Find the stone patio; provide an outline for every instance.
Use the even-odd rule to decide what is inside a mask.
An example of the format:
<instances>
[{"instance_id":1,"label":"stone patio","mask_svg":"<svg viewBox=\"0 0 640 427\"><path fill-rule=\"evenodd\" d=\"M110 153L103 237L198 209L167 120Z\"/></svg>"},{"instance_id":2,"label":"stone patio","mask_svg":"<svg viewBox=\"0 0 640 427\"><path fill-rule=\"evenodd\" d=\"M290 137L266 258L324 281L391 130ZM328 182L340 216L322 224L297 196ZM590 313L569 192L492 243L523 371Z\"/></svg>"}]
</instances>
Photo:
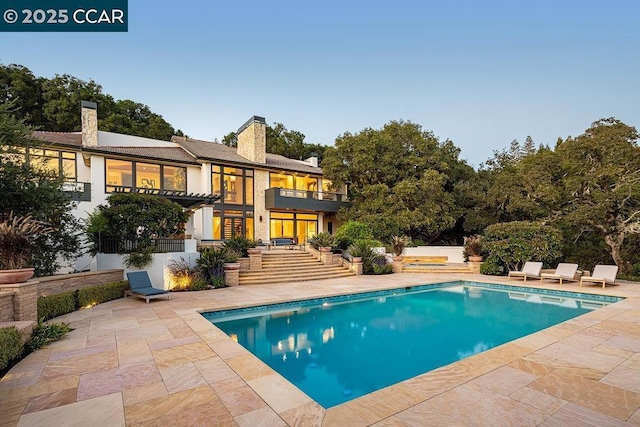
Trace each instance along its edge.
<instances>
[{"instance_id":1,"label":"stone patio","mask_svg":"<svg viewBox=\"0 0 640 427\"><path fill-rule=\"evenodd\" d=\"M454 280L473 280L505 284L504 279L477 275L398 274L383 276L361 276L312 282L236 287L216 290L173 294L172 301L155 300L148 304L139 299L121 299L57 318L76 328L66 338L34 353L14 367L0 382L0 426L80 425L104 426L230 425L249 426L320 425L361 426L488 425L591 425L595 426L640 425L640 285L624 284L604 290L594 287L579 288L576 282L560 286L545 282L543 287L629 297L625 300L327 410L323 408L198 314L203 311ZM542 286L536 281L510 283L531 287Z\"/></svg>"}]
</instances>

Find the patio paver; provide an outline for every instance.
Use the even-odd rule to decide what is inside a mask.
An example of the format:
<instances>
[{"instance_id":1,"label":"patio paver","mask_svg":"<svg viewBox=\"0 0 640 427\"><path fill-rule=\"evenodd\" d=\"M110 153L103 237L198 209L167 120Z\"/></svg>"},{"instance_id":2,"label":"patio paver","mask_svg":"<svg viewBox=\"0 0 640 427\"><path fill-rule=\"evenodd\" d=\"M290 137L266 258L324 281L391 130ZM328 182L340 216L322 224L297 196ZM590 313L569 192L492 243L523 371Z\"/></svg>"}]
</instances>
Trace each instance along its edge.
<instances>
[{"instance_id":1,"label":"patio paver","mask_svg":"<svg viewBox=\"0 0 640 427\"><path fill-rule=\"evenodd\" d=\"M0 425L108 425L237 425L241 426L316 425L352 425L407 426L431 424L553 425L640 425L640 285L626 284L606 289L544 283L543 288L607 295L626 296L625 300L362 397L326 410L202 317L198 312L277 302L455 280L474 280L505 284L502 278L465 275L396 274L387 276L364 276L300 283L243 286L209 291L174 293L171 301L157 300L148 305L137 299L117 300L57 318L76 328L64 339L38 351L19 363L0 382ZM538 281L508 283L515 286L540 288Z\"/></svg>"}]
</instances>

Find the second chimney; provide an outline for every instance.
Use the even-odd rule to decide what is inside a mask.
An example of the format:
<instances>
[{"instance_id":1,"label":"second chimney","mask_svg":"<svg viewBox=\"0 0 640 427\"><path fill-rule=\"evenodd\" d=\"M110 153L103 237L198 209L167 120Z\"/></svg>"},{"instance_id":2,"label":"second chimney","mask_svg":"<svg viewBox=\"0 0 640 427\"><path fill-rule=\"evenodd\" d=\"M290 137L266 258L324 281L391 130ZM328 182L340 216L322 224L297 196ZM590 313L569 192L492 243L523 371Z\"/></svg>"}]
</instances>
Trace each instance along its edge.
<instances>
[{"instance_id":1,"label":"second chimney","mask_svg":"<svg viewBox=\"0 0 640 427\"><path fill-rule=\"evenodd\" d=\"M86 101L81 101L81 111L82 133L82 144L85 146L98 146L98 128L97 107L97 103Z\"/></svg>"}]
</instances>

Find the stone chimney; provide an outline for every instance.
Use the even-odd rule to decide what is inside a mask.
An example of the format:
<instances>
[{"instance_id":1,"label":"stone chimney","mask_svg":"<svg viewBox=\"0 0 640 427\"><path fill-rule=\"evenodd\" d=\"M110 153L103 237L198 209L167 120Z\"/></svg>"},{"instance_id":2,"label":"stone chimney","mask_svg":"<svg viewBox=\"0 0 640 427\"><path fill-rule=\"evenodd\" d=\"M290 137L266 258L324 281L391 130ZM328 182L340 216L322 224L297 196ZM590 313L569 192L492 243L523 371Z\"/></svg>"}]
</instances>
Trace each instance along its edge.
<instances>
[{"instance_id":1,"label":"stone chimney","mask_svg":"<svg viewBox=\"0 0 640 427\"><path fill-rule=\"evenodd\" d=\"M304 161L310 164L314 167L318 167L319 163L318 154L314 152L312 153L311 153L309 158L305 159Z\"/></svg>"},{"instance_id":2,"label":"stone chimney","mask_svg":"<svg viewBox=\"0 0 640 427\"><path fill-rule=\"evenodd\" d=\"M237 153L241 156L253 162L262 164L266 164L266 122L264 117L253 116L238 129L237 136Z\"/></svg>"},{"instance_id":3,"label":"stone chimney","mask_svg":"<svg viewBox=\"0 0 640 427\"><path fill-rule=\"evenodd\" d=\"M98 128L97 107L97 103L86 101L81 101L81 111L82 133L82 144L85 146L98 146Z\"/></svg>"}]
</instances>

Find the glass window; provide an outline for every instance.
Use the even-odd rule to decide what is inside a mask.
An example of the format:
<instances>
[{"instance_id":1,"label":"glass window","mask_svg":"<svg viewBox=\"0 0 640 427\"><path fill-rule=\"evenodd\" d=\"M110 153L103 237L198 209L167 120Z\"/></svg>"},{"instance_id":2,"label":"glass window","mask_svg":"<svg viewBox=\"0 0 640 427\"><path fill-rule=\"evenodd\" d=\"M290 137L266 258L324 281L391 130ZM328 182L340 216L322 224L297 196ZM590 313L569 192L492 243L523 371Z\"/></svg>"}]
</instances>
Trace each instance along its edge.
<instances>
[{"instance_id":1,"label":"glass window","mask_svg":"<svg viewBox=\"0 0 640 427\"><path fill-rule=\"evenodd\" d=\"M317 221L318 219L318 215L314 214L297 214L296 217L298 219L312 220Z\"/></svg>"},{"instance_id":2,"label":"glass window","mask_svg":"<svg viewBox=\"0 0 640 427\"><path fill-rule=\"evenodd\" d=\"M221 219L220 212L218 211L214 211L213 216L213 238L217 240L220 240L222 235L221 228Z\"/></svg>"},{"instance_id":3,"label":"glass window","mask_svg":"<svg viewBox=\"0 0 640 427\"><path fill-rule=\"evenodd\" d=\"M136 163L136 187L146 189L160 189L160 166L158 165L143 163Z\"/></svg>"},{"instance_id":4,"label":"glass window","mask_svg":"<svg viewBox=\"0 0 640 427\"><path fill-rule=\"evenodd\" d=\"M163 189L165 190L186 192L186 168L182 167L164 166L163 169Z\"/></svg>"},{"instance_id":5,"label":"glass window","mask_svg":"<svg viewBox=\"0 0 640 427\"><path fill-rule=\"evenodd\" d=\"M270 173L270 188L276 188L295 189L294 184L294 176L292 175L286 174Z\"/></svg>"},{"instance_id":6,"label":"glass window","mask_svg":"<svg viewBox=\"0 0 640 427\"><path fill-rule=\"evenodd\" d=\"M106 159L107 190L109 192L114 191L114 186L123 187L131 187L133 183L133 165L131 161L127 161L111 159Z\"/></svg>"},{"instance_id":7,"label":"glass window","mask_svg":"<svg viewBox=\"0 0 640 427\"><path fill-rule=\"evenodd\" d=\"M213 165L212 168L212 193L214 194L221 195L222 183L221 173L220 172L221 168L218 166Z\"/></svg>"},{"instance_id":8,"label":"glass window","mask_svg":"<svg viewBox=\"0 0 640 427\"><path fill-rule=\"evenodd\" d=\"M56 150L30 149L29 152L29 162L33 167L54 173L56 176L65 178L65 180L71 180L75 181L77 177L76 166L76 154L73 152L65 152Z\"/></svg>"},{"instance_id":9,"label":"glass window","mask_svg":"<svg viewBox=\"0 0 640 427\"><path fill-rule=\"evenodd\" d=\"M252 217L247 217L245 221L246 228L245 237L252 240L254 239L254 218Z\"/></svg>"},{"instance_id":10,"label":"glass window","mask_svg":"<svg viewBox=\"0 0 640 427\"><path fill-rule=\"evenodd\" d=\"M229 168L225 168L225 171L223 185L224 194L223 198L225 203L234 204L243 204L243 181L242 176L231 175L227 175L226 171Z\"/></svg>"},{"instance_id":11,"label":"glass window","mask_svg":"<svg viewBox=\"0 0 640 427\"><path fill-rule=\"evenodd\" d=\"M322 188L323 192L332 192L333 190L333 184L330 180L324 179L322 179Z\"/></svg>"},{"instance_id":12,"label":"glass window","mask_svg":"<svg viewBox=\"0 0 640 427\"><path fill-rule=\"evenodd\" d=\"M254 204L254 180L252 177L249 177L245 178L245 187L246 185L245 192L245 198L246 196L245 204L251 206Z\"/></svg>"},{"instance_id":13,"label":"glass window","mask_svg":"<svg viewBox=\"0 0 640 427\"><path fill-rule=\"evenodd\" d=\"M300 190L313 191L317 191L318 179L313 177L305 176L296 176L295 181L296 189Z\"/></svg>"},{"instance_id":14,"label":"glass window","mask_svg":"<svg viewBox=\"0 0 640 427\"><path fill-rule=\"evenodd\" d=\"M274 218L281 219L292 219L294 218L294 214L292 213L288 213L272 212L270 215L270 216L273 220Z\"/></svg>"},{"instance_id":15,"label":"glass window","mask_svg":"<svg viewBox=\"0 0 640 427\"><path fill-rule=\"evenodd\" d=\"M77 177L76 174L76 162L74 157L73 159L65 158L62 159L62 173L63 177L67 180L71 180L75 181Z\"/></svg>"}]
</instances>

